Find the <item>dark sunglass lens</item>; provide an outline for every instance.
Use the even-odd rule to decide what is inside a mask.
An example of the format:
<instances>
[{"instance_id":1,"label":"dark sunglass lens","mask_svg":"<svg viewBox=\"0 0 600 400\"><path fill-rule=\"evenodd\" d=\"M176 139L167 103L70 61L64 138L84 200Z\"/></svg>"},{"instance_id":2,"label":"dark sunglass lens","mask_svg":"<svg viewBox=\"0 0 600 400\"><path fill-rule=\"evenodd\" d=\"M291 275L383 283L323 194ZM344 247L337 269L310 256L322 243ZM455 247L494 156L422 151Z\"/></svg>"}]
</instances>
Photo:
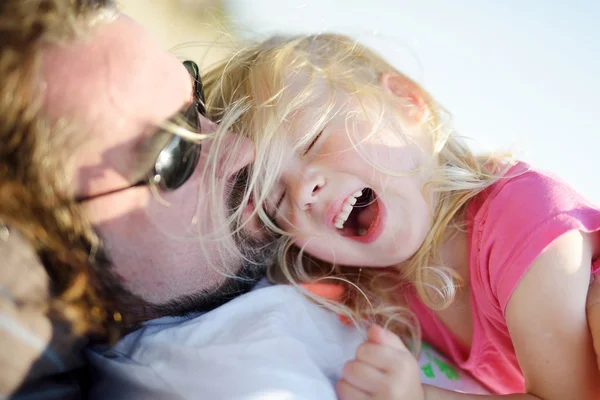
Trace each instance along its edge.
<instances>
[{"instance_id":1,"label":"dark sunglass lens","mask_svg":"<svg viewBox=\"0 0 600 400\"><path fill-rule=\"evenodd\" d=\"M198 65L194 62L189 60L187 60L183 62L183 64L188 71L189 74L196 80L199 76L199 69Z\"/></svg>"},{"instance_id":2,"label":"dark sunglass lens","mask_svg":"<svg viewBox=\"0 0 600 400\"><path fill-rule=\"evenodd\" d=\"M196 90L197 102L198 102L197 106L197 110L202 116L206 116L205 101L203 86L200 76L198 76L196 80Z\"/></svg>"},{"instance_id":3,"label":"dark sunglass lens","mask_svg":"<svg viewBox=\"0 0 600 400\"><path fill-rule=\"evenodd\" d=\"M206 116L204 92L198 65L192 61L187 61L182 62L194 80L194 94L198 103L197 106L197 110L201 115Z\"/></svg>"},{"instance_id":4,"label":"dark sunglass lens","mask_svg":"<svg viewBox=\"0 0 600 400\"><path fill-rule=\"evenodd\" d=\"M157 182L160 188L165 191L175 190L184 184L191 176L194 172L199 161L201 150L201 145L184 140L178 136L174 136L170 143L163 149L156 160L155 169L155 173L161 179Z\"/></svg>"},{"instance_id":5,"label":"dark sunglass lens","mask_svg":"<svg viewBox=\"0 0 600 400\"><path fill-rule=\"evenodd\" d=\"M182 116L182 122L188 125L186 128L194 131L201 132L201 128L200 123L198 116L198 112L196 109L196 103L193 103L186 112Z\"/></svg>"}]
</instances>

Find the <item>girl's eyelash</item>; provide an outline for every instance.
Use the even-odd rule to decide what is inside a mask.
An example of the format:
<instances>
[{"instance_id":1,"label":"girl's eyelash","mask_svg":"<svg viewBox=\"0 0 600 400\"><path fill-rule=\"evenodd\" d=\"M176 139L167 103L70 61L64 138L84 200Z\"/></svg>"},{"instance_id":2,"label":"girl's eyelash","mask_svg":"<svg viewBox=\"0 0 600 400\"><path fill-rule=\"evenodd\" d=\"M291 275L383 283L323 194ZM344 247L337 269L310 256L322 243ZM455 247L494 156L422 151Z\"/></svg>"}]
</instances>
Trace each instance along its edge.
<instances>
[{"instance_id":1,"label":"girl's eyelash","mask_svg":"<svg viewBox=\"0 0 600 400\"><path fill-rule=\"evenodd\" d=\"M278 210L280 206L283 201L284 197L286 193L285 190L282 193L275 206L275 209Z\"/></svg>"},{"instance_id":2,"label":"girl's eyelash","mask_svg":"<svg viewBox=\"0 0 600 400\"><path fill-rule=\"evenodd\" d=\"M277 201L275 205L273 210L274 210L272 215L267 212L267 216L272 223L276 226L278 226L275 220L275 217L283 200L286 193L284 190L281 195Z\"/></svg>"},{"instance_id":3,"label":"girl's eyelash","mask_svg":"<svg viewBox=\"0 0 600 400\"><path fill-rule=\"evenodd\" d=\"M269 215L267 212L268 219L269 218L274 225L276 225L275 220L275 216L277 213L282 202L283 202L286 193L284 190L281 195L277 201L274 207L274 211L273 215ZM303 152L303 156L307 154L316 143L319 139L323 133L324 130L321 130L313 139L307 147L305 151Z\"/></svg>"},{"instance_id":4,"label":"girl's eyelash","mask_svg":"<svg viewBox=\"0 0 600 400\"><path fill-rule=\"evenodd\" d=\"M307 154L315 144L321 136L323 132L323 130L322 129L316 137L315 135L315 137L307 147L305 151L303 152L303 156Z\"/></svg>"}]
</instances>

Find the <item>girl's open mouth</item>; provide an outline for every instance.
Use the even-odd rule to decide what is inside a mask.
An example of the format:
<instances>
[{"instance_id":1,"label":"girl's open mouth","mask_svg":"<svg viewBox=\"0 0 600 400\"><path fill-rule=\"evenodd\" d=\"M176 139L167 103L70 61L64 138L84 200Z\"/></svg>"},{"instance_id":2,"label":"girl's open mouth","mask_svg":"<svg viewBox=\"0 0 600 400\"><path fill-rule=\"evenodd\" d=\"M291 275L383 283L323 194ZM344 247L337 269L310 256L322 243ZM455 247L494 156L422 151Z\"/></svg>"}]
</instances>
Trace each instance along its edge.
<instances>
[{"instance_id":1,"label":"girl's open mouth","mask_svg":"<svg viewBox=\"0 0 600 400\"><path fill-rule=\"evenodd\" d=\"M369 188L363 188L362 190L355 193L347 199L336 219L334 223L338 232L343 236L362 242L372 242L381 234L381 211L380 202L375 192Z\"/></svg>"}]
</instances>

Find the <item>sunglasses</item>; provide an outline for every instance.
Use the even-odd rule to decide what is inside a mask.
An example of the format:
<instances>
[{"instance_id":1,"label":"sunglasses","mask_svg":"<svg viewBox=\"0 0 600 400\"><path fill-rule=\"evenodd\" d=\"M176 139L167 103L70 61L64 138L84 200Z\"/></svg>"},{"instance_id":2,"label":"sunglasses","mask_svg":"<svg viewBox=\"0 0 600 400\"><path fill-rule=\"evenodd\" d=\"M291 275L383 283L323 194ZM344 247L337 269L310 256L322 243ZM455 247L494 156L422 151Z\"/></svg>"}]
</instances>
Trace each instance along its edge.
<instances>
[{"instance_id":1,"label":"sunglasses","mask_svg":"<svg viewBox=\"0 0 600 400\"><path fill-rule=\"evenodd\" d=\"M202 146L201 142L188 140L165 129L161 129L154 135L160 139L161 145L155 157L153 167L150 172L137 182L129 186L91 196L75 199L80 202L87 201L135 187L150 185L156 186L163 191L172 191L180 187L192 176L199 162ZM193 132L201 132L201 128L198 115L206 116L204 93L198 65L191 61L185 61L183 64L193 79L193 100L191 104L169 119L165 125L177 126Z\"/></svg>"}]
</instances>

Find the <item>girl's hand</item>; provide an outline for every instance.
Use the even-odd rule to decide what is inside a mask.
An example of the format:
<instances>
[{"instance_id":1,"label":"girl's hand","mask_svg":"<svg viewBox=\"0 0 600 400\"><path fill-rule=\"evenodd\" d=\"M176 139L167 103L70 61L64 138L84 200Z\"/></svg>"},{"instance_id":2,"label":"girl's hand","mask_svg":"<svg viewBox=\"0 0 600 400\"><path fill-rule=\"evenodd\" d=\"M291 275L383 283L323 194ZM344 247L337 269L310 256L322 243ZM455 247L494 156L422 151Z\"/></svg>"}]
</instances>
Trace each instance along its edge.
<instances>
[{"instance_id":1,"label":"girl's hand","mask_svg":"<svg viewBox=\"0 0 600 400\"><path fill-rule=\"evenodd\" d=\"M418 363L414 356L410 353L398 336L378 326L374 325L369 328L368 335L368 340L359 347L355 359L345 364L343 371L343 377L335 387L340 400L378 399L384 400L417 400L424 399L424 392L420 380Z\"/></svg>"}]
</instances>

